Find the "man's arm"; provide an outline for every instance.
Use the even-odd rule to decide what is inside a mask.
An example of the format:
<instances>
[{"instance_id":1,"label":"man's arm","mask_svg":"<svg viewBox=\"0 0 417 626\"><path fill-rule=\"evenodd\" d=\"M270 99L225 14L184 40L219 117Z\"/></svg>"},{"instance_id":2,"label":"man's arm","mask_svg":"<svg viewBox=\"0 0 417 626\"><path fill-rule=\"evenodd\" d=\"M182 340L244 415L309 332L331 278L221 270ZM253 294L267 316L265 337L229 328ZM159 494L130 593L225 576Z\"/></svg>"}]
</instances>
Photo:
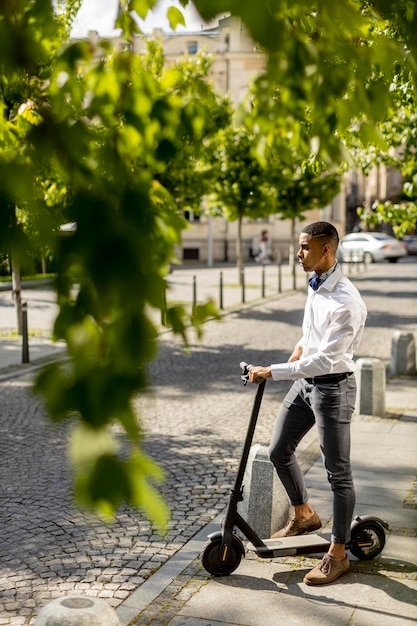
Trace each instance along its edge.
<instances>
[{"instance_id":1,"label":"man's arm","mask_svg":"<svg viewBox=\"0 0 417 626\"><path fill-rule=\"evenodd\" d=\"M288 362L292 362L297 361L301 358L303 350L302 346L300 345L296 345L293 352L290 357L289 356Z\"/></svg>"},{"instance_id":2,"label":"man's arm","mask_svg":"<svg viewBox=\"0 0 417 626\"><path fill-rule=\"evenodd\" d=\"M271 377L271 366L252 366L249 371L249 378L250 382L258 384L261 381L258 379L266 379ZM294 349L291 355L288 360L288 362L293 362L299 360L301 357L303 349L301 345L297 345Z\"/></svg>"},{"instance_id":3,"label":"man's arm","mask_svg":"<svg viewBox=\"0 0 417 626\"><path fill-rule=\"evenodd\" d=\"M251 383L259 384L264 379L270 378L272 374L271 373L271 366L252 366L249 370L248 375L249 373L249 379Z\"/></svg>"}]
</instances>

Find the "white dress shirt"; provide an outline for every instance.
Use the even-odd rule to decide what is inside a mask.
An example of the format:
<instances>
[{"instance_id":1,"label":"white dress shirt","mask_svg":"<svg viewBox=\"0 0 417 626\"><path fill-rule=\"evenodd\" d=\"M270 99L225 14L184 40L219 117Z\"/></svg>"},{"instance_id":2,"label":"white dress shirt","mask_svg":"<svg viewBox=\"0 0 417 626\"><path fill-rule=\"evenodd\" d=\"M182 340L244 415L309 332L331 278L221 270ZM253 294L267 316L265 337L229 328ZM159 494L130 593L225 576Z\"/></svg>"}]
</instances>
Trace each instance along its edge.
<instances>
[{"instance_id":1,"label":"white dress shirt","mask_svg":"<svg viewBox=\"0 0 417 626\"><path fill-rule=\"evenodd\" d=\"M366 307L358 291L338 266L335 270L316 291L309 287L303 322L303 336L297 344L303 348L302 356L299 360L289 363L271 364L271 373L274 380L309 378L317 376L349 372L353 372L356 368L352 357L361 340L367 315Z\"/></svg>"}]
</instances>

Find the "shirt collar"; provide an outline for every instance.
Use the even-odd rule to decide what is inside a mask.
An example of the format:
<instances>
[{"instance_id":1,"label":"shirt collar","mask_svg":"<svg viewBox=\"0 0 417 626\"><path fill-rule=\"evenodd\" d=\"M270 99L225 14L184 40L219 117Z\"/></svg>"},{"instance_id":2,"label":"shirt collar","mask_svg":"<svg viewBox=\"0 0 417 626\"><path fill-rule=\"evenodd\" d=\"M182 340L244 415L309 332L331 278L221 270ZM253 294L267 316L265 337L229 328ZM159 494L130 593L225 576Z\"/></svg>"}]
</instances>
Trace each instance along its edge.
<instances>
[{"instance_id":1,"label":"shirt collar","mask_svg":"<svg viewBox=\"0 0 417 626\"><path fill-rule=\"evenodd\" d=\"M337 260L334 265L325 272L324 272L319 276L316 275L318 274L314 274L314 276L317 280L318 284L317 288L314 289L318 289L339 267L339 263Z\"/></svg>"},{"instance_id":2,"label":"shirt collar","mask_svg":"<svg viewBox=\"0 0 417 626\"><path fill-rule=\"evenodd\" d=\"M334 265L328 270L327 271L322 273L319 278L320 280L320 284L323 284L326 280L326 279L330 277L337 268L339 264L337 260Z\"/></svg>"}]
</instances>

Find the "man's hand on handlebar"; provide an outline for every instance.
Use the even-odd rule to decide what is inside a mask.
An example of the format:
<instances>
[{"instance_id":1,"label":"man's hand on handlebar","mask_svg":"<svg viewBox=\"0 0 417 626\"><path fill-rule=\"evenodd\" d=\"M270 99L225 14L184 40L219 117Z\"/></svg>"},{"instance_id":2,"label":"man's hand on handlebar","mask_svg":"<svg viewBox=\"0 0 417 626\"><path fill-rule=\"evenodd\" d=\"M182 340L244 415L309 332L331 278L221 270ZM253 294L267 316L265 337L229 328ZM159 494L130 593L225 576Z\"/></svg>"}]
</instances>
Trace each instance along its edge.
<instances>
[{"instance_id":1,"label":"man's hand on handlebar","mask_svg":"<svg viewBox=\"0 0 417 626\"><path fill-rule=\"evenodd\" d=\"M257 384L261 383L265 379L271 378L271 370L270 366L251 366L248 373L249 375L249 379L251 383Z\"/></svg>"}]
</instances>

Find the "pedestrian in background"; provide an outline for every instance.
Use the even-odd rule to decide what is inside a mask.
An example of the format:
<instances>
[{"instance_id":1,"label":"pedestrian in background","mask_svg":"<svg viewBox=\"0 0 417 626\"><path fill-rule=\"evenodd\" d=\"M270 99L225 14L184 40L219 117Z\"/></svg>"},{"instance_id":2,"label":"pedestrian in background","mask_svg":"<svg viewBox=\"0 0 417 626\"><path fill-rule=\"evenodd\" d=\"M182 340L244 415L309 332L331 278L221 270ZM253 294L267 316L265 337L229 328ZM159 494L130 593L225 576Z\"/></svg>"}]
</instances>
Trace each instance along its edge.
<instances>
[{"instance_id":1,"label":"pedestrian in background","mask_svg":"<svg viewBox=\"0 0 417 626\"><path fill-rule=\"evenodd\" d=\"M269 235L267 230L263 230L260 237L259 244L259 251L255 259L257 262L261 262L262 264L271 259L271 247Z\"/></svg>"},{"instance_id":2,"label":"pedestrian in background","mask_svg":"<svg viewBox=\"0 0 417 626\"><path fill-rule=\"evenodd\" d=\"M343 273L336 258L339 239L337 231L329 222L316 222L305 227L299 237L298 259L305 272L315 272L309 281L309 287L303 322L303 335L287 362L263 366L253 366L249 373L250 380L255 383L271 377L275 380L291 379L295 381L285 398L278 414L270 449L270 457L294 507L294 514L285 527L274 534L272 538L298 535L317 530L321 527L321 520L309 503L302 472L295 455L296 448L308 431L316 424L324 463L333 494L333 517L331 542L328 552L317 566L304 577L304 583L312 585L330 583L350 569L345 545L350 541L350 527L355 504L355 494L350 463L350 424L356 397L353 355L361 340L367 314L365 305L357 289Z\"/></svg>"}]
</instances>

